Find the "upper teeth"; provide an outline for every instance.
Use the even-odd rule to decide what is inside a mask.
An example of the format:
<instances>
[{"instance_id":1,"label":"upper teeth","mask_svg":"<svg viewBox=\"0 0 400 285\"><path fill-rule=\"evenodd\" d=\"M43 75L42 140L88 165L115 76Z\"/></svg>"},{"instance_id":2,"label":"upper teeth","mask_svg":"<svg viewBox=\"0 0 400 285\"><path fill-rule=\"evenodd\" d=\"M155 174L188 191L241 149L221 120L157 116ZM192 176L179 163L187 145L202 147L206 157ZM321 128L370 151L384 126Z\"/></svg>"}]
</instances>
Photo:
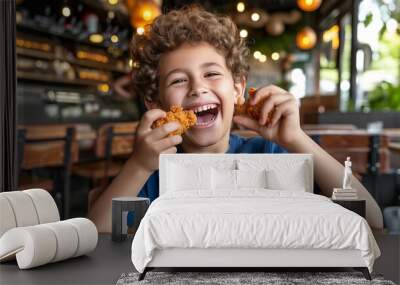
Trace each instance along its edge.
<instances>
[{"instance_id":1,"label":"upper teeth","mask_svg":"<svg viewBox=\"0 0 400 285\"><path fill-rule=\"evenodd\" d=\"M207 105L199 106L191 109L195 112L196 113L207 110L212 109L217 107L217 104L205 104Z\"/></svg>"}]
</instances>

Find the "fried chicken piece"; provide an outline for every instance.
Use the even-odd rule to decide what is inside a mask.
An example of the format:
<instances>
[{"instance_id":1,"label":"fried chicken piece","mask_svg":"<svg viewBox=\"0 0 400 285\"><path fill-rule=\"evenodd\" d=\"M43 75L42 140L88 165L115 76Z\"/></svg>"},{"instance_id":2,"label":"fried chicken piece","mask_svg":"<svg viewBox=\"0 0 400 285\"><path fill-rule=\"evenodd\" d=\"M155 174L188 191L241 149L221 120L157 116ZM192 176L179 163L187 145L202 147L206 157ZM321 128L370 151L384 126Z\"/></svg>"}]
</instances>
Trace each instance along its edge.
<instances>
[{"instance_id":1,"label":"fried chicken piece","mask_svg":"<svg viewBox=\"0 0 400 285\"><path fill-rule=\"evenodd\" d=\"M236 105L235 108L235 115L237 115L246 116L258 121L260 117L262 108L267 98L264 98L256 104L255 105L251 105L249 101L249 99L245 101L245 103L241 105ZM249 96L250 98L255 95L256 89L252 87L250 88L249 89ZM272 117L272 112L269 112L266 124L268 124L270 121Z\"/></svg>"},{"instance_id":2,"label":"fried chicken piece","mask_svg":"<svg viewBox=\"0 0 400 285\"><path fill-rule=\"evenodd\" d=\"M153 123L152 128L156 128L160 127L165 124L173 121L177 121L180 123L181 127L175 131L171 132L168 136L181 135L185 132L191 127L195 125L197 121L197 118L195 114L192 110L186 111L184 111L182 107L174 106L172 106L170 110L166 113L166 117L158 119Z\"/></svg>"}]
</instances>

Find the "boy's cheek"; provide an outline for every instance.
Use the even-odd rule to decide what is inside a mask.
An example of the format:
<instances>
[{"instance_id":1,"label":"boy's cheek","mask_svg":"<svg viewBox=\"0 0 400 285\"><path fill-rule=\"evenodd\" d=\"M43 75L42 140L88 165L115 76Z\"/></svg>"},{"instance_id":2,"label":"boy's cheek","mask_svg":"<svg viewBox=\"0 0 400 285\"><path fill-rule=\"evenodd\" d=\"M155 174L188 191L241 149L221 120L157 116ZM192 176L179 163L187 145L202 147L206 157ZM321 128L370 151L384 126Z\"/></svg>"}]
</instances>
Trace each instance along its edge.
<instances>
[{"instance_id":1,"label":"boy's cheek","mask_svg":"<svg viewBox=\"0 0 400 285\"><path fill-rule=\"evenodd\" d=\"M181 93L183 92L177 91L173 92L170 92L165 94L163 102L164 102L163 105L165 108L169 108L172 106L181 106L183 102L185 95Z\"/></svg>"}]
</instances>

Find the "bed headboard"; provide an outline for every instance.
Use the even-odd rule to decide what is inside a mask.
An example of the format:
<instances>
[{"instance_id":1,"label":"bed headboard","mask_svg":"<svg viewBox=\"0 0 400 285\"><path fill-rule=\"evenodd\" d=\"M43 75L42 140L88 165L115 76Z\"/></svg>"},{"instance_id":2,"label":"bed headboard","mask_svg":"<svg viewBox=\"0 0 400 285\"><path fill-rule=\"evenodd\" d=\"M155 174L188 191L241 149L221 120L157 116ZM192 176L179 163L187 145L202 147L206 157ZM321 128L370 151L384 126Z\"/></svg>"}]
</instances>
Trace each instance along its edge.
<instances>
[{"instance_id":1,"label":"bed headboard","mask_svg":"<svg viewBox=\"0 0 400 285\"><path fill-rule=\"evenodd\" d=\"M167 179L172 179L171 171L174 171L172 166L177 164L186 168L199 168L210 167L211 174L211 168L228 169L243 169L248 170L257 169L266 169L275 175L275 179L282 181L290 181L295 184L297 188L307 192L313 193L313 187L314 183L313 176L313 159L311 154L161 154L159 161L159 194L161 195L167 192L168 188L167 186L170 181Z\"/></svg>"}]
</instances>

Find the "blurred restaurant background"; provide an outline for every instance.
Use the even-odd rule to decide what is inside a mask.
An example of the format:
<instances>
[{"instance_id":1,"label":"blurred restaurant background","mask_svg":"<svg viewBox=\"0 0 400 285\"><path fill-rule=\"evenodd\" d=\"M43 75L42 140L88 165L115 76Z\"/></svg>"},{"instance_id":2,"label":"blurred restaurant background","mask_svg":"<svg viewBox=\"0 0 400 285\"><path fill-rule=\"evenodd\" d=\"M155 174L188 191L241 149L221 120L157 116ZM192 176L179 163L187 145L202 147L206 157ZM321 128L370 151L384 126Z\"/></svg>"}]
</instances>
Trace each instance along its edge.
<instances>
[{"instance_id":1,"label":"blurred restaurant background","mask_svg":"<svg viewBox=\"0 0 400 285\"><path fill-rule=\"evenodd\" d=\"M15 60L5 68L10 74L15 73L17 82L15 91L7 84L2 87L11 94L16 94L15 162L14 180L7 189L45 188L55 197L63 218L86 215L93 201L118 173L132 151L135 131L138 121L145 110L138 95L130 91L130 71L135 62L128 51L133 33L143 34L145 25L151 22L160 13L192 3L199 3L208 10L231 16L238 25L241 37L246 38L251 51L248 87L275 84L288 90L299 100L302 128L319 144L342 163L348 155L352 158L354 171L378 202L382 210L400 206L400 0L270 0L238 1L208 0L196 1L174 0L45 0L39 1L17 0L9 23L14 24L16 29L4 27L11 39L15 36ZM247 136L255 135L245 130L236 129L232 131Z\"/></svg>"}]
</instances>

